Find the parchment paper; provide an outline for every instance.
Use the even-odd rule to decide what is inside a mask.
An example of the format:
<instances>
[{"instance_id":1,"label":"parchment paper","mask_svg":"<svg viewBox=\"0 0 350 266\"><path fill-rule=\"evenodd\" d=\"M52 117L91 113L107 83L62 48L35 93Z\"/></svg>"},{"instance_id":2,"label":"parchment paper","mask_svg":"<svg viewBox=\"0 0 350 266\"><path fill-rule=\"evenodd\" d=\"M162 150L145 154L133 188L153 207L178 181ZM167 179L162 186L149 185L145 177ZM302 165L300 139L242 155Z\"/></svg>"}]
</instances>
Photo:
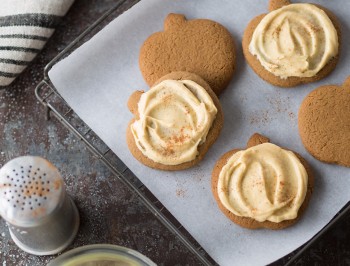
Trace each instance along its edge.
<instances>
[{"instance_id":1,"label":"parchment paper","mask_svg":"<svg viewBox=\"0 0 350 266\"><path fill-rule=\"evenodd\" d=\"M322 81L289 89L277 88L263 81L252 71L243 58L241 46L241 39L245 28L250 20L259 14L267 12L268 1L256 0L233 1L227 0L214 1L210 0L143 0L135 6L113 21L89 41L65 59L54 66L49 74L53 83L64 98L74 110L126 164L182 224L213 258L221 265L258 265L270 263L292 251L304 243L324 227L349 199L350 181L350 172L349 168L321 163L308 154L304 148L298 135L297 120L298 109L302 100L310 91L323 84L341 84L350 75L349 62L350 41L349 34L350 17L348 13L350 9L350 1L314 1L333 11L338 17L343 26L343 43L340 62L334 72ZM176 172L157 171L146 167L133 158L128 149L125 138L126 127L132 116L126 105L128 98L135 90L148 89L138 68L138 54L142 43L151 33L162 30L164 19L169 12L185 14L189 19L200 18L212 19L224 25L235 37L238 57L237 70L229 86L220 97L225 117L224 128L219 138L201 163L192 169ZM210 185L211 173L214 163L223 153L233 148L245 147L247 140L255 132L259 132L271 138L274 143L295 150L308 160L315 172L315 186L309 207L300 221L293 227L278 231L242 229L227 219L217 207L212 195Z\"/></svg>"}]
</instances>

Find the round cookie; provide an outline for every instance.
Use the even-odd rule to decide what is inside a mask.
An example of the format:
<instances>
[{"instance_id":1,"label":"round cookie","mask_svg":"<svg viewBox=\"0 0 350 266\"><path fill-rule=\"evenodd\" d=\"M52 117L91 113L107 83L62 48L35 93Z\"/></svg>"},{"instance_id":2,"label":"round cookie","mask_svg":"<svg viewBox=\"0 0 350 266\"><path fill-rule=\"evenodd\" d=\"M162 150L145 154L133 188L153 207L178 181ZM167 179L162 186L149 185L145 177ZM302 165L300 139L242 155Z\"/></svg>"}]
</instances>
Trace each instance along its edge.
<instances>
[{"instance_id":1,"label":"round cookie","mask_svg":"<svg viewBox=\"0 0 350 266\"><path fill-rule=\"evenodd\" d=\"M235 67L235 51L233 38L226 28L217 22L205 19L186 20L185 16L180 14L169 14L164 21L164 31L152 34L143 44L140 51L139 60L139 66L143 76L148 85L152 86L158 79L167 74L176 71L184 71L197 74L205 80L218 96L222 90L226 88L233 74Z\"/></svg>"},{"instance_id":2,"label":"round cookie","mask_svg":"<svg viewBox=\"0 0 350 266\"><path fill-rule=\"evenodd\" d=\"M274 222L268 221L260 222L252 218L240 216L236 215L227 209L222 203L219 198L218 191L218 181L220 173L222 169L226 164L231 157L233 155L242 149L233 149L226 153L218 160L213 169L212 175L212 179L211 184L214 197L220 209L230 220L239 225L245 228L252 229L264 228L276 230L285 228L290 226L296 223L302 214L305 210L309 202L313 189L314 182L314 178L311 170L308 164L300 155L295 152L293 152L297 157L306 170L308 177L308 181L306 194L303 202L298 211L297 217L295 219L280 221L282 222ZM254 146L265 143L269 143L269 139L259 134L255 133L249 140L247 144L247 149Z\"/></svg>"},{"instance_id":3,"label":"round cookie","mask_svg":"<svg viewBox=\"0 0 350 266\"><path fill-rule=\"evenodd\" d=\"M143 164L154 169L167 170L173 171L174 170L181 170L189 168L195 165L202 160L210 147L216 140L220 133L223 125L223 114L220 103L215 93L211 89L207 82L197 75L192 73L186 72L173 72L164 76L155 82L154 86L165 80L190 80L195 82L204 88L212 99L217 110L216 118L215 118L211 127L207 135L205 142L198 146L198 154L194 160L183 163L176 165L167 165L156 162L145 156L136 145L134 137L131 131L131 124L139 117L138 110L138 103L143 92L137 91L131 95L128 102L128 106L129 110L133 113L135 117L129 123L126 134L128 147L134 157Z\"/></svg>"},{"instance_id":4,"label":"round cookie","mask_svg":"<svg viewBox=\"0 0 350 266\"><path fill-rule=\"evenodd\" d=\"M321 79L330 74L335 67L338 62L341 44L341 33L340 24L337 19L335 15L325 8L318 5L313 5L324 11L331 21L333 25L336 30L338 39L338 51L337 55L331 58L314 76L308 77L290 76L286 78L282 78L272 73L266 69L260 62L257 57L250 52L249 47L255 30L263 19L267 14L262 14L252 19L245 30L242 42L243 50L244 55L248 63L257 75L261 77L264 80L270 83L270 84L282 87L293 87L302 84L316 81ZM278 9L290 4L290 1L286 0L270 0L269 5L269 11L271 12ZM309 25L311 30L320 30L317 28ZM276 35L280 34L276 31ZM285 40L284 43L288 43Z\"/></svg>"},{"instance_id":5,"label":"round cookie","mask_svg":"<svg viewBox=\"0 0 350 266\"><path fill-rule=\"evenodd\" d=\"M350 75L342 86L333 85L327 85L319 87L306 96L301 105L299 110L298 119L299 133L303 144L309 153L317 159L321 161L350 167Z\"/></svg>"}]
</instances>

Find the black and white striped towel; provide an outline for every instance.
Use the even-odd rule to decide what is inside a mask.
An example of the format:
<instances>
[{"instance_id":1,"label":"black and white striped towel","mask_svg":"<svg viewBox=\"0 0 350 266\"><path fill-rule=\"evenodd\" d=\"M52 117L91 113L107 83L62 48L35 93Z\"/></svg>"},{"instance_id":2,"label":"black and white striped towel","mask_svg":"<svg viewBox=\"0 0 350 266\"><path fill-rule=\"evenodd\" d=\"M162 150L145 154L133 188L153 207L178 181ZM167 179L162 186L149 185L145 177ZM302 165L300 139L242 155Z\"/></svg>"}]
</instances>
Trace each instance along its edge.
<instances>
[{"instance_id":1,"label":"black and white striped towel","mask_svg":"<svg viewBox=\"0 0 350 266\"><path fill-rule=\"evenodd\" d=\"M22 72L41 50L49 38L53 34L54 29L68 10L74 0L0 0L0 88L11 84L16 77Z\"/></svg>"}]
</instances>

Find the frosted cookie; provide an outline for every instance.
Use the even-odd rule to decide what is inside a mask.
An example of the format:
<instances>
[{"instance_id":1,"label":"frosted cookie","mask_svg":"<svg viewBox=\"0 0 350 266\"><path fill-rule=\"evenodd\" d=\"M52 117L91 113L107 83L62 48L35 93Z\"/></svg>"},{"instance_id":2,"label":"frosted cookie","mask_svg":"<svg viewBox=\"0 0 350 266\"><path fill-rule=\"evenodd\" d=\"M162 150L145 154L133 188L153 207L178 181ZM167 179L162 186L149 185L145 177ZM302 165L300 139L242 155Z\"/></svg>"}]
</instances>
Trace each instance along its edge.
<instances>
[{"instance_id":1,"label":"frosted cookie","mask_svg":"<svg viewBox=\"0 0 350 266\"><path fill-rule=\"evenodd\" d=\"M212 173L212 191L215 199L222 212L231 220L235 223L243 227L251 229L263 228L274 229L281 229L293 225L298 219L307 206L312 192L313 184L313 176L307 162L299 155L292 151L284 149L276 145L269 143L269 139L258 134L254 134L247 143L247 149L243 150L237 149L233 149L222 156L217 162Z\"/></svg>"},{"instance_id":2,"label":"frosted cookie","mask_svg":"<svg viewBox=\"0 0 350 266\"><path fill-rule=\"evenodd\" d=\"M203 78L218 96L222 90L226 88L233 74L235 67L235 50L233 38L227 29L220 24L212 20L204 19L186 20L185 16L180 14L169 14L164 21L164 31L155 33L146 39L141 48L139 58L139 67L146 82L151 86L160 78L165 75L175 71L185 71L196 74Z\"/></svg>"},{"instance_id":3,"label":"frosted cookie","mask_svg":"<svg viewBox=\"0 0 350 266\"><path fill-rule=\"evenodd\" d=\"M319 160L329 163L333 163L345 166L350 167L350 75L342 86L333 85L327 85L319 87L306 96L300 107L298 118L299 133L302 141L309 153Z\"/></svg>"},{"instance_id":4,"label":"frosted cookie","mask_svg":"<svg viewBox=\"0 0 350 266\"><path fill-rule=\"evenodd\" d=\"M220 132L223 125L223 114L219 100L208 84L201 78L194 74L186 72L173 72L159 79L149 91L145 92L138 91L131 95L128 104L129 110L136 116L130 122L127 129L127 144L133 156L143 164L152 168L164 170L179 170L189 168L201 161L211 145L215 142Z\"/></svg>"},{"instance_id":5,"label":"frosted cookie","mask_svg":"<svg viewBox=\"0 0 350 266\"><path fill-rule=\"evenodd\" d=\"M335 16L329 11L323 7L317 5L302 3L291 4L288 0L270 0L269 9L270 13L257 16L249 23L244 33L242 44L245 57L248 63L259 76L266 81L274 85L282 87L290 87L319 80L328 75L335 67L338 61L339 55L341 36L340 26Z\"/></svg>"}]
</instances>

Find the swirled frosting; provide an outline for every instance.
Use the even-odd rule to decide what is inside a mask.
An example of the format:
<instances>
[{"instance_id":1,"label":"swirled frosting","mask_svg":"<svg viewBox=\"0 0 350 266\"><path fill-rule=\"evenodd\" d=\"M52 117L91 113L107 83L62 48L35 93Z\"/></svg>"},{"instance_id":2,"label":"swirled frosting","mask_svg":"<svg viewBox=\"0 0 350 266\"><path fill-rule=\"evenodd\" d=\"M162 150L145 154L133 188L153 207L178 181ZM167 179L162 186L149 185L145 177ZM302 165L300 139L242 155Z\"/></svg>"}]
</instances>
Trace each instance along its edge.
<instances>
[{"instance_id":1,"label":"swirled frosting","mask_svg":"<svg viewBox=\"0 0 350 266\"><path fill-rule=\"evenodd\" d=\"M293 152L285 150L271 143L264 143L233 154L221 171L219 177L217 186L219 199L226 209L238 216L248 217L261 222L265 221L278 222L296 218L298 211L304 200L307 190L308 176L306 170L297 157Z\"/></svg>"},{"instance_id":2,"label":"swirled frosting","mask_svg":"<svg viewBox=\"0 0 350 266\"><path fill-rule=\"evenodd\" d=\"M198 153L198 146L205 142L207 135L216 116L217 110L212 99L205 89L196 83L190 80L165 80L158 84L142 95L138 104L138 108L139 118L131 126L131 130L138 148L144 155L155 162L167 165L177 165L195 159Z\"/></svg>"},{"instance_id":3,"label":"swirled frosting","mask_svg":"<svg viewBox=\"0 0 350 266\"><path fill-rule=\"evenodd\" d=\"M249 50L251 54L255 55L265 69L275 75L283 79L294 76L297 77L311 77L315 75L334 57L338 54L338 37L337 32L332 22L324 11L312 4L290 4L267 14L260 22L254 32L249 46Z\"/></svg>"}]
</instances>

